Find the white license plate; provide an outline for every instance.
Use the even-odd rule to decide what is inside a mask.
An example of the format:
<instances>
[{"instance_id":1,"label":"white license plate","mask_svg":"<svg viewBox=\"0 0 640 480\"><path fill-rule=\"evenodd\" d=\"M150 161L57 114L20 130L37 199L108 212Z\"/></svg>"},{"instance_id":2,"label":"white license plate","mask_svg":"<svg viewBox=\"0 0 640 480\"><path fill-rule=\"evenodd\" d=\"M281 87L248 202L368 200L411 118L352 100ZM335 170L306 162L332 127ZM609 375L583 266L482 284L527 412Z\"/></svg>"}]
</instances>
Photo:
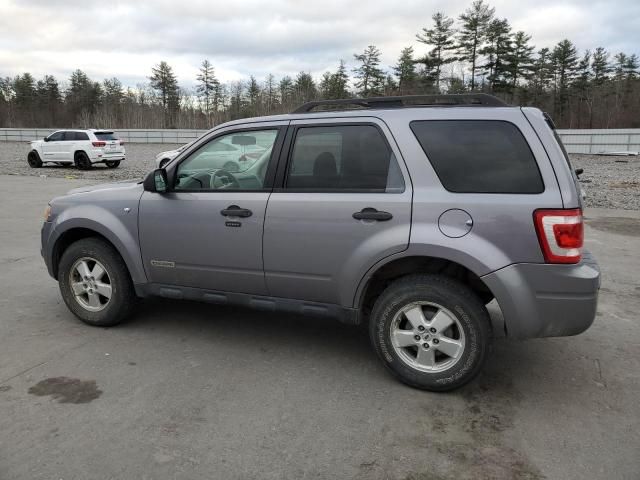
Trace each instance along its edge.
<instances>
[{"instance_id":1,"label":"white license plate","mask_svg":"<svg viewBox=\"0 0 640 480\"><path fill-rule=\"evenodd\" d=\"M111 144L110 147L112 150L116 149L117 145L115 144Z\"/></svg>"}]
</instances>

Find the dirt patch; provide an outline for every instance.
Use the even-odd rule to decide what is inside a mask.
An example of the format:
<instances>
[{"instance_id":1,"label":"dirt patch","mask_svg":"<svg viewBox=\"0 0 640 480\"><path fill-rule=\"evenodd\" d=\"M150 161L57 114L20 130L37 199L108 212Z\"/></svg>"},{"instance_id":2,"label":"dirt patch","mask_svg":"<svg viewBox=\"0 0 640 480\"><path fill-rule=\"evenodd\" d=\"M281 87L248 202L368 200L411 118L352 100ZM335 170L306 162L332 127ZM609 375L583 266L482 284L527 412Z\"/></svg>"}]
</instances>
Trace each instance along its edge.
<instances>
[{"instance_id":1,"label":"dirt patch","mask_svg":"<svg viewBox=\"0 0 640 480\"><path fill-rule=\"evenodd\" d=\"M0 393L2 392L6 392L10 390L11 388L11 386L7 385L2 385L4 386L0 386Z\"/></svg>"},{"instance_id":2,"label":"dirt patch","mask_svg":"<svg viewBox=\"0 0 640 480\"><path fill-rule=\"evenodd\" d=\"M586 223L591 227L595 229L621 235L632 236L636 237L640 235L640 219L624 217L598 217L600 218L586 219Z\"/></svg>"},{"instance_id":3,"label":"dirt patch","mask_svg":"<svg viewBox=\"0 0 640 480\"><path fill-rule=\"evenodd\" d=\"M97 388L95 380L82 380L65 377L53 377L41 381L29 388L28 393L39 396L51 396L60 403L66 403L77 404L88 403L100 397L103 392Z\"/></svg>"}]
</instances>

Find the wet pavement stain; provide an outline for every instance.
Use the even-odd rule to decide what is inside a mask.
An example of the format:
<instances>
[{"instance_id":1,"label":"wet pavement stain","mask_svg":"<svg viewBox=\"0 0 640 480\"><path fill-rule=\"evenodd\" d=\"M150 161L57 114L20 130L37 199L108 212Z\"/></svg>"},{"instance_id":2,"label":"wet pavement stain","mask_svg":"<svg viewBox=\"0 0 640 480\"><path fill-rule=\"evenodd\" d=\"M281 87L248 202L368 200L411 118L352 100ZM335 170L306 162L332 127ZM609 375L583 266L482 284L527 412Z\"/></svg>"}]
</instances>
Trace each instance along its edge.
<instances>
[{"instance_id":1,"label":"wet pavement stain","mask_svg":"<svg viewBox=\"0 0 640 480\"><path fill-rule=\"evenodd\" d=\"M100 397L103 392L97 388L95 380L82 380L65 377L53 377L41 381L29 388L28 393L39 396L49 396L61 403L66 403L77 404L88 403Z\"/></svg>"},{"instance_id":2,"label":"wet pavement stain","mask_svg":"<svg viewBox=\"0 0 640 480\"><path fill-rule=\"evenodd\" d=\"M593 219L586 219L586 224L595 229L621 235L630 236L640 236L640 219L624 217L600 217Z\"/></svg>"}]
</instances>

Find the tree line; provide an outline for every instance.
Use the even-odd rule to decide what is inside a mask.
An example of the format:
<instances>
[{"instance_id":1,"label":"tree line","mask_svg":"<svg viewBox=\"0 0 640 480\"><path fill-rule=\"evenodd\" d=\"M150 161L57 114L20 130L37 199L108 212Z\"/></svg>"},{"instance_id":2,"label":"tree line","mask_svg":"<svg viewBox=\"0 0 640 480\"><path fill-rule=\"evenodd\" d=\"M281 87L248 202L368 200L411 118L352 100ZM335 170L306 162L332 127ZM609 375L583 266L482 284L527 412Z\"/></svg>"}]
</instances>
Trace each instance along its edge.
<instances>
[{"instance_id":1,"label":"tree line","mask_svg":"<svg viewBox=\"0 0 640 480\"><path fill-rule=\"evenodd\" d=\"M455 19L437 11L432 17L430 24L415 35L415 42L426 47L427 54L418 55L413 44L402 49L395 64L388 67L382 64L380 49L373 44L353 56L351 65L340 59L334 71L326 71L319 79L306 72L277 79L270 74L260 81L253 76L241 81L221 82L216 76L214 67L209 60L204 60L195 79L195 88L181 88L172 67L164 60L153 68L146 84L125 87L116 77L96 82L81 70L74 71L67 82L61 83L51 74L37 80L29 73L0 79L0 127L199 128L207 128L231 119L288 112L303 102L322 99L423 94L481 92L493 94L514 105L535 106L551 114L558 126L565 128L639 128L640 123L640 61L636 53L611 53L601 46L581 53L569 39L563 39L552 48L535 48L526 32L513 30L507 19L497 17L493 8L482 0L477 0Z\"/></svg>"}]
</instances>

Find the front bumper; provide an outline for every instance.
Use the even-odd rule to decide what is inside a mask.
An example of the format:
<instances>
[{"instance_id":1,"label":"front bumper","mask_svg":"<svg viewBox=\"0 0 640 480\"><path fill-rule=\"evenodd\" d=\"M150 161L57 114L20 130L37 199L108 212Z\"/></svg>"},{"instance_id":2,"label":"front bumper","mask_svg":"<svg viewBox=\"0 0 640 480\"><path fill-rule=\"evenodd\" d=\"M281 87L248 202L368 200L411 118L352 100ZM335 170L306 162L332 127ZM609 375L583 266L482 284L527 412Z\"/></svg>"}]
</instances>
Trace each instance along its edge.
<instances>
[{"instance_id":1,"label":"front bumper","mask_svg":"<svg viewBox=\"0 0 640 480\"><path fill-rule=\"evenodd\" d=\"M588 329L593 322L596 314L598 294L600 286L600 269L595 259L590 253L585 251L580 263L573 265L543 264L514 264L481 277L495 296L503 315L507 336L515 338L528 338L576 335Z\"/></svg>"},{"instance_id":2,"label":"front bumper","mask_svg":"<svg viewBox=\"0 0 640 480\"><path fill-rule=\"evenodd\" d=\"M41 255L45 263L48 272L51 277L55 278L52 255L53 253L53 247L51 244L51 235L53 228L53 222L43 222L41 233Z\"/></svg>"}]
</instances>

